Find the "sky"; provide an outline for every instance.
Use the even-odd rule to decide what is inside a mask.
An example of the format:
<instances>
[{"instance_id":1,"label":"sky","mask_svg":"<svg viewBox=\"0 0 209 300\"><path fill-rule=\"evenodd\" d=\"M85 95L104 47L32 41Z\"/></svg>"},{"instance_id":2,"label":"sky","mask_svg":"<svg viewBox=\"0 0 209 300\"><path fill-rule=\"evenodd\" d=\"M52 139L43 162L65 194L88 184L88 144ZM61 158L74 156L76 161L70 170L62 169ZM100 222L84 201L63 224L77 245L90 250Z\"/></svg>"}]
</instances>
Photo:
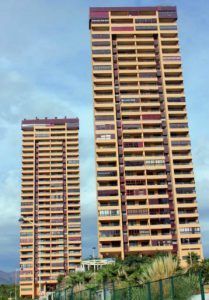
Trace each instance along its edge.
<instances>
[{"instance_id":1,"label":"sky","mask_svg":"<svg viewBox=\"0 0 209 300\"><path fill-rule=\"evenodd\" d=\"M19 231L21 172L21 120L39 117L80 117L80 160L83 251L84 258L92 254L92 247L97 246L95 169L94 156L93 121L93 105L91 75L90 40L88 25L88 12L90 6L126 6L177 5L178 13L178 22L185 86L194 164L202 234L205 256L209 258L209 203L208 198L209 176L209 48L208 19L209 1L203 0L188 0L164 1L149 0L143 1L125 0L75 0L37 0L33 1L25 0L0 0L0 270L11 271L19 267L19 255L18 251Z\"/></svg>"}]
</instances>

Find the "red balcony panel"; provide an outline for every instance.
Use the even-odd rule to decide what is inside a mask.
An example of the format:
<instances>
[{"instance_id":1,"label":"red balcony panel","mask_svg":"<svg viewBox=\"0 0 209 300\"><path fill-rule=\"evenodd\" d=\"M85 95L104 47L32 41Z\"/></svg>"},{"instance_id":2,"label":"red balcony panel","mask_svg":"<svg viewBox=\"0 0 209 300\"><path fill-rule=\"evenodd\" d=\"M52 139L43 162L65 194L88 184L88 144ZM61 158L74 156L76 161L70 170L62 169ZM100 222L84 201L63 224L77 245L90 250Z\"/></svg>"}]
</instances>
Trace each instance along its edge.
<instances>
[{"instance_id":1,"label":"red balcony panel","mask_svg":"<svg viewBox=\"0 0 209 300\"><path fill-rule=\"evenodd\" d=\"M129 214L127 215L147 215L148 213L148 209L128 209L127 213Z\"/></svg>"},{"instance_id":2,"label":"red balcony panel","mask_svg":"<svg viewBox=\"0 0 209 300\"><path fill-rule=\"evenodd\" d=\"M81 238L79 237L69 237L69 241L81 241Z\"/></svg>"},{"instance_id":3,"label":"red balcony panel","mask_svg":"<svg viewBox=\"0 0 209 300\"><path fill-rule=\"evenodd\" d=\"M21 238L20 241L20 243L33 243L33 239Z\"/></svg>"},{"instance_id":4,"label":"red balcony panel","mask_svg":"<svg viewBox=\"0 0 209 300\"><path fill-rule=\"evenodd\" d=\"M160 120L161 119L161 115L159 114L151 114L147 115L143 115L142 118L144 120Z\"/></svg>"},{"instance_id":5,"label":"red balcony panel","mask_svg":"<svg viewBox=\"0 0 209 300\"><path fill-rule=\"evenodd\" d=\"M144 195L146 195L146 190L144 189L137 189L135 190L127 190L127 192L126 192L128 196Z\"/></svg>"},{"instance_id":6,"label":"red balcony panel","mask_svg":"<svg viewBox=\"0 0 209 300\"><path fill-rule=\"evenodd\" d=\"M94 11L90 10L90 18L108 18L109 16L109 15L108 11Z\"/></svg>"}]
</instances>

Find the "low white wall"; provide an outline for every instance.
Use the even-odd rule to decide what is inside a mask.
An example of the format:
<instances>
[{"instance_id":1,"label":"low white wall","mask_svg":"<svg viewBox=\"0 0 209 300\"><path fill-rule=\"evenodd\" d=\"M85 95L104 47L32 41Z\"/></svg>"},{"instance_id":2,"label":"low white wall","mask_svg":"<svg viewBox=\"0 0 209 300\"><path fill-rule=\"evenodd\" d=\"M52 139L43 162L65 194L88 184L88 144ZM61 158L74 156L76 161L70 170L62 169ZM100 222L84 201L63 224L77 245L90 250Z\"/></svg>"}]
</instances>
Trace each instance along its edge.
<instances>
[{"instance_id":1,"label":"low white wall","mask_svg":"<svg viewBox=\"0 0 209 300\"><path fill-rule=\"evenodd\" d=\"M190 299L193 300L201 300L201 295L197 295L195 296L194 296ZM209 294L205 294L205 300L209 300Z\"/></svg>"}]
</instances>

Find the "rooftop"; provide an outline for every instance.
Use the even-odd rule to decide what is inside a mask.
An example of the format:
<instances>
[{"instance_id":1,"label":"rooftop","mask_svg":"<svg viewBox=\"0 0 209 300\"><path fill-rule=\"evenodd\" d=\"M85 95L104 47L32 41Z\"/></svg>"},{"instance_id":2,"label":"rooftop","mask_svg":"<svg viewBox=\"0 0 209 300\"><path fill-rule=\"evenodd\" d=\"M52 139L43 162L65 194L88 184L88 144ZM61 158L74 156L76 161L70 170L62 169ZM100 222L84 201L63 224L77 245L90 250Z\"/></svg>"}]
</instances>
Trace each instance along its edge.
<instances>
[{"instance_id":1,"label":"rooftop","mask_svg":"<svg viewBox=\"0 0 209 300\"><path fill-rule=\"evenodd\" d=\"M91 19L108 19L109 17L109 12L127 12L127 14L132 16L136 16L140 15L140 13L148 12L154 12L158 11L162 14L166 14L167 13L168 18L169 16L175 19L177 19L177 15L176 6L140 6L138 7L90 7L89 24L89 28L91 23Z\"/></svg>"},{"instance_id":2,"label":"rooftop","mask_svg":"<svg viewBox=\"0 0 209 300\"><path fill-rule=\"evenodd\" d=\"M46 118L48 117L40 119L39 118L31 119L26 119L22 120L22 126L27 125L25 126L32 125L49 125L47 126L54 125L70 124L74 124L75 126L79 126L79 119L77 118L66 118L68 117L62 118L56 118L58 117L52 118Z\"/></svg>"},{"instance_id":3,"label":"rooftop","mask_svg":"<svg viewBox=\"0 0 209 300\"><path fill-rule=\"evenodd\" d=\"M138 7L90 7L90 14L94 12L99 12L116 11L126 11L131 12L136 11L140 12L141 11L176 11L176 6L140 6Z\"/></svg>"}]
</instances>

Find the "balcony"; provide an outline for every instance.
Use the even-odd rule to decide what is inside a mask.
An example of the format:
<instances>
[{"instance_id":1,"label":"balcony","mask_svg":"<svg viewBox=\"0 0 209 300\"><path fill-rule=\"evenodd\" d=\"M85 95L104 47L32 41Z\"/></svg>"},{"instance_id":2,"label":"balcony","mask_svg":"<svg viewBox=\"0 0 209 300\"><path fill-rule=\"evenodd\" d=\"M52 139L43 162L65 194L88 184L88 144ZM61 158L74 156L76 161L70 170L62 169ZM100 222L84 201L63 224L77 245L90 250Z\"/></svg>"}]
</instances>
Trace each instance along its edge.
<instances>
[{"instance_id":1,"label":"balcony","mask_svg":"<svg viewBox=\"0 0 209 300\"><path fill-rule=\"evenodd\" d=\"M108 41L93 41L92 44L93 47L97 47L110 46L110 42Z\"/></svg>"},{"instance_id":2,"label":"balcony","mask_svg":"<svg viewBox=\"0 0 209 300\"><path fill-rule=\"evenodd\" d=\"M171 145L172 143L172 146L178 147L176 146L191 146L191 142L189 141L172 141Z\"/></svg>"},{"instance_id":3,"label":"balcony","mask_svg":"<svg viewBox=\"0 0 209 300\"><path fill-rule=\"evenodd\" d=\"M141 125L139 124L123 124L122 126L123 130L137 130L141 129Z\"/></svg>"},{"instance_id":4,"label":"balcony","mask_svg":"<svg viewBox=\"0 0 209 300\"><path fill-rule=\"evenodd\" d=\"M148 215L148 209L128 209L127 212L128 215Z\"/></svg>"},{"instance_id":5,"label":"balcony","mask_svg":"<svg viewBox=\"0 0 209 300\"><path fill-rule=\"evenodd\" d=\"M183 227L185 228L180 228L180 234L183 235L188 235L193 234L191 235L200 234L200 228L198 227Z\"/></svg>"},{"instance_id":6,"label":"balcony","mask_svg":"<svg viewBox=\"0 0 209 300\"><path fill-rule=\"evenodd\" d=\"M115 139L115 135L113 134L96 134L96 139L99 140L111 140Z\"/></svg>"},{"instance_id":7,"label":"balcony","mask_svg":"<svg viewBox=\"0 0 209 300\"><path fill-rule=\"evenodd\" d=\"M110 35L108 34L92 34L92 39L109 39L110 37Z\"/></svg>"},{"instance_id":8,"label":"balcony","mask_svg":"<svg viewBox=\"0 0 209 300\"><path fill-rule=\"evenodd\" d=\"M101 190L103 191L98 191L98 197L105 197L118 196L118 190Z\"/></svg>"},{"instance_id":9,"label":"balcony","mask_svg":"<svg viewBox=\"0 0 209 300\"><path fill-rule=\"evenodd\" d=\"M95 115L95 121L114 121L114 116L112 115L113 116L109 115L100 115L102 116L97 115L96 117Z\"/></svg>"},{"instance_id":10,"label":"balcony","mask_svg":"<svg viewBox=\"0 0 209 300\"><path fill-rule=\"evenodd\" d=\"M136 19L135 22L137 23L146 24L153 23L157 23L157 19L155 18L147 18L149 19L143 18L144 19L140 18L142 19Z\"/></svg>"},{"instance_id":11,"label":"balcony","mask_svg":"<svg viewBox=\"0 0 209 300\"><path fill-rule=\"evenodd\" d=\"M112 177L117 176L117 172L115 171L97 171L97 176L100 177Z\"/></svg>"},{"instance_id":12,"label":"balcony","mask_svg":"<svg viewBox=\"0 0 209 300\"><path fill-rule=\"evenodd\" d=\"M178 97L170 98L171 97L167 98L167 101L170 102L180 103L181 102L185 102L185 97L181 97L177 98Z\"/></svg>"},{"instance_id":13,"label":"balcony","mask_svg":"<svg viewBox=\"0 0 209 300\"><path fill-rule=\"evenodd\" d=\"M108 253L120 253L122 251L122 247L120 246L104 245L104 244L99 247L99 251L105 258L106 253L107 255L108 257Z\"/></svg>"},{"instance_id":14,"label":"balcony","mask_svg":"<svg viewBox=\"0 0 209 300\"><path fill-rule=\"evenodd\" d=\"M164 19L168 19L177 20L177 15L176 11L159 11L159 19L163 20ZM170 20L169 21L170 23Z\"/></svg>"},{"instance_id":15,"label":"balcony","mask_svg":"<svg viewBox=\"0 0 209 300\"><path fill-rule=\"evenodd\" d=\"M161 119L161 115L159 114L148 114L146 115L142 115L142 120L160 120Z\"/></svg>"},{"instance_id":16,"label":"balcony","mask_svg":"<svg viewBox=\"0 0 209 300\"><path fill-rule=\"evenodd\" d=\"M115 26L110 29L113 31L133 31L134 29L134 27L132 26L119 26L117 27Z\"/></svg>"},{"instance_id":17,"label":"balcony","mask_svg":"<svg viewBox=\"0 0 209 300\"><path fill-rule=\"evenodd\" d=\"M139 103L140 101L140 99L138 98L121 98L121 102L124 103Z\"/></svg>"},{"instance_id":18,"label":"balcony","mask_svg":"<svg viewBox=\"0 0 209 300\"><path fill-rule=\"evenodd\" d=\"M177 26L175 25L160 25L160 30L165 31L176 31L177 30Z\"/></svg>"},{"instance_id":19,"label":"balcony","mask_svg":"<svg viewBox=\"0 0 209 300\"><path fill-rule=\"evenodd\" d=\"M108 237L106 238L115 237L120 237L120 230L103 230L105 231L100 231L100 238L103 237Z\"/></svg>"},{"instance_id":20,"label":"balcony","mask_svg":"<svg viewBox=\"0 0 209 300\"><path fill-rule=\"evenodd\" d=\"M181 57L179 56L163 56L163 61L181 61Z\"/></svg>"},{"instance_id":21,"label":"balcony","mask_svg":"<svg viewBox=\"0 0 209 300\"><path fill-rule=\"evenodd\" d=\"M157 30L157 26L136 26L136 30L139 31L156 31Z\"/></svg>"},{"instance_id":22,"label":"balcony","mask_svg":"<svg viewBox=\"0 0 209 300\"><path fill-rule=\"evenodd\" d=\"M194 194L195 193L195 189L193 188L176 188L176 193L179 194Z\"/></svg>"},{"instance_id":23,"label":"balcony","mask_svg":"<svg viewBox=\"0 0 209 300\"><path fill-rule=\"evenodd\" d=\"M93 68L93 70L97 71L110 70L112 69L112 66L110 65L94 65Z\"/></svg>"},{"instance_id":24,"label":"balcony","mask_svg":"<svg viewBox=\"0 0 209 300\"><path fill-rule=\"evenodd\" d=\"M179 129L177 128L188 128L188 123L171 123L170 126L170 128L174 129L173 128Z\"/></svg>"},{"instance_id":25,"label":"balcony","mask_svg":"<svg viewBox=\"0 0 209 300\"><path fill-rule=\"evenodd\" d=\"M92 54L97 54L101 55L106 54L111 54L111 51L108 49L100 49L102 50L99 49L97 50L92 50Z\"/></svg>"},{"instance_id":26,"label":"balcony","mask_svg":"<svg viewBox=\"0 0 209 300\"><path fill-rule=\"evenodd\" d=\"M109 23L109 19L107 18L94 18L96 19L92 18L91 21L92 24L105 24ZM104 13L103 12L102 16L107 16L108 18L108 14Z\"/></svg>"},{"instance_id":27,"label":"balcony","mask_svg":"<svg viewBox=\"0 0 209 300\"><path fill-rule=\"evenodd\" d=\"M116 127L112 124L103 124L101 125L96 125L96 130L114 130L115 128Z\"/></svg>"},{"instance_id":28,"label":"balcony","mask_svg":"<svg viewBox=\"0 0 209 300\"><path fill-rule=\"evenodd\" d=\"M133 143L129 142L124 142L124 147L127 148L138 148L143 147L143 142L131 142Z\"/></svg>"},{"instance_id":29,"label":"balcony","mask_svg":"<svg viewBox=\"0 0 209 300\"><path fill-rule=\"evenodd\" d=\"M119 210L102 210L100 211L99 212L99 216L103 217L110 216L119 216L120 214L119 215Z\"/></svg>"}]
</instances>

